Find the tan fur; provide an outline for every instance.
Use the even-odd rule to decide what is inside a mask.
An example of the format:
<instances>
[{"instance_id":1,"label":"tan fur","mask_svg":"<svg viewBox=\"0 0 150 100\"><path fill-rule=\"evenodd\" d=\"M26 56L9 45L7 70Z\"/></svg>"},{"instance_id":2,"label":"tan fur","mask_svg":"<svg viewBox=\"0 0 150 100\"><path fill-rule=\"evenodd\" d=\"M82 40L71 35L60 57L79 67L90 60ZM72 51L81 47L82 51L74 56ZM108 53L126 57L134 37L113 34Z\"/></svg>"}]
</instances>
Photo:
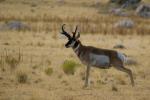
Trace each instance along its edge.
<instances>
[{"instance_id":1,"label":"tan fur","mask_svg":"<svg viewBox=\"0 0 150 100\"><path fill-rule=\"evenodd\" d=\"M77 49L75 48L73 48L77 50L74 50L78 57L81 61L81 62L87 66L86 76L85 85L86 86L88 86L89 73L90 71L91 63L92 63L90 59L90 53L92 53L98 55L104 55L108 57L109 57L110 61L109 65L104 68L109 68L113 66L115 68L119 70L127 73L130 77L131 82L132 86L134 86L134 82L132 74L132 71L131 70L124 67L124 63L122 59L119 58L118 53L117 51L105 49L98 48L90 46L86 46L82 45L82 44L78 39L79 45ZM101 68L100 66L99 68Z\"/></svg>"}]
</instances>

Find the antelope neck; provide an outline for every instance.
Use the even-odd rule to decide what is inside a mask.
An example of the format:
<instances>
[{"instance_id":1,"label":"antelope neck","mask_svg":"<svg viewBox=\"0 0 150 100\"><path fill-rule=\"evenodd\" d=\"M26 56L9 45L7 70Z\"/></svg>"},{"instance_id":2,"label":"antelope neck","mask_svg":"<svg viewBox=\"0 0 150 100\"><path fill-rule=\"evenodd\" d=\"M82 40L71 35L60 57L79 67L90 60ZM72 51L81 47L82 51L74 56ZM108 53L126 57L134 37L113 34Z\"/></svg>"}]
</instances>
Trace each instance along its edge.
<instances>
[{"instance_id":1,"label":"antelope neck","mask_svg":"<svg viewBox=\"0 0 150 100\"><path fill-rule=\"evenodd\" d=\"M76 52L80 46L80 41L76 41L73 47L73 50Z\"/></svg>"}]
</instances>

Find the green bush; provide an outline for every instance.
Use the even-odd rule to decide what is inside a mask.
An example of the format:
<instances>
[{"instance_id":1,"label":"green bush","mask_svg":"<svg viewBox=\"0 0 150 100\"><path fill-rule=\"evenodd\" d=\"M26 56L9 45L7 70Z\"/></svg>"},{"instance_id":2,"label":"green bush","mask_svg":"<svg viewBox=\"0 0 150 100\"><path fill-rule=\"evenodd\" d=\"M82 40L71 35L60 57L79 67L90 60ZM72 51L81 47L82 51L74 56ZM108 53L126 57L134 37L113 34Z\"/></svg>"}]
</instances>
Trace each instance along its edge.
<instances>
[{"instance_id":1,"label":"green bush","mask_svg":"<svg viewBox=\"0 0 150 100\"><path fill-rule=\"evenodd\" d=\"M53 72L53 69L51 68L47 68L46 70L45 68L45 73L50 76Z\"/></svg>"},{"instance_id":2,"label":"green bush","mask_svg":"<svg viewBox=\"0 0 150 100\"><path fill-rule=\"evenodd\" d=\"M64 73L71 75L74 75L76 67L80 64L78 64L75 62L71 60L65 60L62 66Z\"/></svg>"}]
</instances>

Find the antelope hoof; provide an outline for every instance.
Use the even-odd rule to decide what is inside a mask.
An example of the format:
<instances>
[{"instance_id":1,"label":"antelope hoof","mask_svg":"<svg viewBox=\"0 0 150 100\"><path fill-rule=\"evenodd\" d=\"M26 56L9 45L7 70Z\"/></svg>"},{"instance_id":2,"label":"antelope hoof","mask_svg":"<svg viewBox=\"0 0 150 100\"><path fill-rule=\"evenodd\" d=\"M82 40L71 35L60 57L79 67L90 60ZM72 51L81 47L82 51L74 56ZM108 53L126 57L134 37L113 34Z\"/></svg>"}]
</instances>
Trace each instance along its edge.
<instances>
[{"instance_id":1,"label":"antelope hoof","mask_svg":"<svg viewBox=\"0 0 150 100\"><path fill-rule=\"evenodd\" d=\"M87 89L87 90L91 89L90 86L86 85L85 86L84 84L83 89Z\"/></svg>"},{"instance_id":2,"label":"antelope hoof","mask_svg":"<svg viewBox=\"0 0 150 100\"><path fill-rule=\"evenodd\" d=\"M89 87L88 86L88 84L86 84L82 87L85 88Z\"/></svg>"},{"instance_id":3,"label":"antelope hoof","mask_svg":"<svg viewBox=\"0 0 150 100\"><path fill-rule=\"evenodd\" d=\"M84 84L83 88L86 88L86 90L89 86L90 88L90 86L89 82L88 82Z\"/></svg>"}]
</instances>

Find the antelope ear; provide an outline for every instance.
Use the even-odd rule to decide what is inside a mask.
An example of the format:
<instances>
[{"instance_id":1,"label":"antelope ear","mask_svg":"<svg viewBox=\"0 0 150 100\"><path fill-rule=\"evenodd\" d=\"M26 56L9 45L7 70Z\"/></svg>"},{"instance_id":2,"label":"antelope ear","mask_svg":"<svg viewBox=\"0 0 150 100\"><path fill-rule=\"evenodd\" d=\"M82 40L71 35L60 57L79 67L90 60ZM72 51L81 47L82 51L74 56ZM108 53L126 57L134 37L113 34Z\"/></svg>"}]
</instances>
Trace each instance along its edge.
<instances>
[{"instance_id":1,"label":"antelope ear","mask_svg":"<svg viewBox=\"0 0 150 100\"><path fill-rule=\"evenodd\" d=\"M80 33L78 31L78 35L77 33L76 39L79 39L80 37Z\"/></svg>"},{"instance_id":2,"label":"antelope ear","mask_svg":"<svg viewBox=\"0 0 150 100\"><path fill-rule=\"evenodd\" d=\"M73 34L74 39L76 36L77 31L78 27L77 25L74 32L72 32Z\"/></svg>"}]
</instances>

